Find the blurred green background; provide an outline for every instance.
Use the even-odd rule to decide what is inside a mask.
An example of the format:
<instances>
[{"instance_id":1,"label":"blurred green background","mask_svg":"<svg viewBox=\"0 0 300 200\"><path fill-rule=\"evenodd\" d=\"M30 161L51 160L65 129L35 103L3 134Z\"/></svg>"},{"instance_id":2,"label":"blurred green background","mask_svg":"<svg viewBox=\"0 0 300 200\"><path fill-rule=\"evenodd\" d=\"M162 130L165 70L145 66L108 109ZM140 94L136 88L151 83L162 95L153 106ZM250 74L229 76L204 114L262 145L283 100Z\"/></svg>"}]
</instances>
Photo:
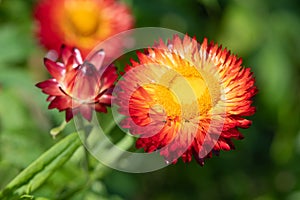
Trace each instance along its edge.
<instances>
[{"instance_id":1,"label":"blurred green background","mask_svg":"<svg viewBox=\"0 0 300 200\"><path fill-rule=\"evenodd\" d=\"M295 0L250 0L154 0L150 1L134 0L123 0L131 7L136 20L136 27L146 27L150 26L170 28L196 37L201 42L204 36L226 47L242 58L244 66L251 67L255 75L259 92L254 101L258 112L251 118L253 125L247 130L241 130L246 139L234 142L237 150L229 152L221 152L220 156L207 161L203 168L194 161L186 165L180 161L176 164L155 172L143 174L131 174L105 169L103 177L92 183L90 187L84 187L86 174L80 161L74 158L52 176L34 195L47 197L51 199L151 199L156 200L211 199L244 199L267 200L279 199L294 200L300 199L300 85L300 3ZM46 52L38 43L33 34L34 27L32 12L35 0L0 0L0 188L4 187L10 180L56 142L48 133L51 128L60 124L64 117L64 113L59 113L55 110L47 110L46 97L33 85L47 77L42 61ZM76 188L69 198L63 195L71 188ZM71 132L73 128L72 123L63 134Z\"/></svg>"}]
</instances>

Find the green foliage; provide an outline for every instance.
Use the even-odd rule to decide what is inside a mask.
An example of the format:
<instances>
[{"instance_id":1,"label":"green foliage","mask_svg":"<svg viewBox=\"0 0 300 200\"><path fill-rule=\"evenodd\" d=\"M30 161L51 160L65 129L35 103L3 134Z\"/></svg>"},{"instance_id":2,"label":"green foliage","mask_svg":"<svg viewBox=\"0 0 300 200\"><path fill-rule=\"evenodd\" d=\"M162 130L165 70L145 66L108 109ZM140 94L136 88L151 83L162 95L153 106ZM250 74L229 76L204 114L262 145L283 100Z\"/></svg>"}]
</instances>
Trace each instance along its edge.
<instances>
[{"instance_id":1,"label":"green foliage","mask_svg":"<svg viewBox=\"0 0 300 200\"><path fill-rule=\"evenodd\" d=\"M34 191L44 183L52 173L53 173L67 161L68 161L75 152L79 147L81 143L77 133L73 133L65 138L50 149L37 159L25 169L15 178L9 183L7 185L0 193L0 198L4 198L10 199L16 195L20 196L22 194L29 194Z\"/></svg>"}]
</instances>

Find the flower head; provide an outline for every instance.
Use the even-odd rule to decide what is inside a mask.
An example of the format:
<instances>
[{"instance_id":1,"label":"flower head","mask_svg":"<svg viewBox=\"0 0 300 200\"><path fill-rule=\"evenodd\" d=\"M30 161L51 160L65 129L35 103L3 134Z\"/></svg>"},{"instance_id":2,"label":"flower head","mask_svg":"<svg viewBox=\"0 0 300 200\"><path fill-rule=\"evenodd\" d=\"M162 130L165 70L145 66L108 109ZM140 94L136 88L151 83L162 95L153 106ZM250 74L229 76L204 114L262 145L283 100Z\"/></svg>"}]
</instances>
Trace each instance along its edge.
<instances>
[{"instance_id":1,"label":"flower head","mask_svg":"<svg viewBox=\"0 0 300 200\"><path fill-rule=\"evenodd\" d=\"M123 79L119 81L116 91L117 98L116 103L119 108L119 112L127 117L120 124L134 135L140 136L136 143L137 148L143 148L146 152L159 151L166 161L175 163L180 156L184 162L190 162L193 156L202 166L205 159L211 157L213 153L217 154L222 150L230 150L235 148L232 139L242 139L243 137L238 128L247 128L251 125L251 121L242 117L254 114L255 108L251 106L252 102L251 98L255 95L257 90L254 84L255 80L249 68L241 67L242 60L233 55L227 50L213 43L208 44L206 38L200 46L196 40L186 36L182 39L176 36L166 44L162 40L144 53L138 53L138 62L132 60L131 65L127 67Z\"/></svg>"},{"instance_id":2,"label":"flower head","mask_svg":"<svg viewBox=\"0 0 300 200\"><path fill-rule=\"evenodd\" d=\"M130 29L133 25L133 18L127 6L114 0L41 0L37 5L35 9L35 18L38 23L37 30L37 34L42 44L48 49L59 51L61 44L65 44L68 46L76 46L82 53L84 58L97 44L111 36L123 31ZM122 47L119 42L118 48ZM106 51L108 49L103 47Z\"/></svg>"},{"instance_id":3,"label":"flower head","mask_svg":"<svg viewBox=\"0 0 300 200\"><path fill-rule=\"evenodd\" d=\"M79 50L75 48L71 49L62 45L59 60L53 60L53 58L45 58L44 63L52 78L37 84L36 86L42 89L43 92L49 95L47 101L50 101L49 109L57 108L60 111L66 111L66 120L67 122L72 119L73 115L81 113L83 117L90 121L92 118L92 111L95 110L99 112L106 112L106 106L111 105L112 91L117 77L116 68L112 65L110 65L106 68L101 66L104 58L104 51L101 50L93 54L89 60L83 61Z\"/></svg>"}]
</instances>

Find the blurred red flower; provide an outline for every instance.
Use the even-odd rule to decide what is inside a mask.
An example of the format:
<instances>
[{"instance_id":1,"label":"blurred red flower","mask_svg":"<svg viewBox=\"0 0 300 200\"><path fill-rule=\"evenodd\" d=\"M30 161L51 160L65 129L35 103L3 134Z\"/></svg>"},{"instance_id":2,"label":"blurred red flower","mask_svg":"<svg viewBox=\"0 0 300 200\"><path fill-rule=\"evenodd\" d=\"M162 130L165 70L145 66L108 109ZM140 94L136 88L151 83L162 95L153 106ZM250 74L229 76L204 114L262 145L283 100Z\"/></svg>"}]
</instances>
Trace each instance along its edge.
<instances>
[{"instance_id":1,"label":"blurred red flower","mask_svg":"<svg viewBox=\"0 0 300 200\"><path fill-rule=\"evenodd\" d=\"M47 49L59 51L61 44L65 44L68 46L75 46L80 50L83 57L85 58L91 50L95 48L100 42L118 33L129 29L133 27L133 17L129 9L126 5L114 0L40 0L35 7L34 15L37 22L37 26L36 31L40 41ZM119 43L112 47L114 50L122 48L122 43ZM106 48L102 47L107 52L110 45Z\"/></svg>"},{"instance_id":2,"label":"blurred red flower","mask_svg":"<svg viewBox=\"0 0 300 200\"><path fill-rule=\"evenodd\" d=\"M128 129L132 134L140 136L136 143L137 148L143 148L147 152L159 150L167 162L176 162L180 156L184 162L190 162L193 156L202 166L205 159L211 157L213 153L217 154L222 150L230 150L235 148L232 139L242 139L243 137L237 128L247 128L251 125L251 121L242 117L251 115L255 113L251 98L256 94L257 90L254 85L255 81L249 68L241 67L242 60L233 55L227 50L213 43L208 44L206 38L200 46L197 41L186 36L181 40L177 35L165 45L162 40L144 53L138 52L138 62L131 60L131 66L126 67L126 72L116 88L116 103L119 108L119 112L127 117L122 121L122 126Z\"/></svg>"},{"instance_id":3,"label":"blurred red flower","mask_svg":"<svg viewBox=\"0 0 300 200\"><path fill-rule=\"evenodd\" d=\"M45 58L44 63L52 78L48 80L36 84L37 87L41 88L44 93L48 95L47 101L50 101L49 109L57 108L60 111L66 111L66 120L67 122L72 119L74 115L81 113L84 118L91 121L92 117L92 111L95 110L99 112L106 112L106 106L110 106L111 103L112 93L117 76L116 68L111 64L107 67L101 66L105 55L104 51L100 50L93 54L89 60L85 60L83 61L79 50L75 48L71 49L62 45L59 59L55 60L52 58Z\"/></svg>"}]
</instances>

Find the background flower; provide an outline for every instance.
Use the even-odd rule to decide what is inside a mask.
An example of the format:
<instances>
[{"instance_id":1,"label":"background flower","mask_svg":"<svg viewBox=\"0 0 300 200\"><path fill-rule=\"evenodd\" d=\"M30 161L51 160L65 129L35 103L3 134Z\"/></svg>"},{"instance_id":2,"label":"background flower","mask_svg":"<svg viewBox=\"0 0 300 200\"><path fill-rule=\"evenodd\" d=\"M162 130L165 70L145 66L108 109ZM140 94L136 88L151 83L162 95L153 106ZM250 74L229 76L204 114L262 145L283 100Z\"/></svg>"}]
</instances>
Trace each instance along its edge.
<instances>
[{"instance_id":1,"label":"background flower","mask_svg":"<svg viewBox=\"0 0 300 200\"><path fill-rule=\"evenodd\" d=\"M40 41L47 49L51 50L53 49L58 51L62 43L70 46L76 46L82 53L83 57L86 57L89 52L101 42L109 37L133 27L133 17L128 7L124 4L114 0L42 0L37 3L34 14L37 24L36 29L36 33ZM108 45L105 49L110 48L120 50L126 44L118 43ZM114 47L110 47L110 45L114 45Z\"/></svg>"}]
</instances>

